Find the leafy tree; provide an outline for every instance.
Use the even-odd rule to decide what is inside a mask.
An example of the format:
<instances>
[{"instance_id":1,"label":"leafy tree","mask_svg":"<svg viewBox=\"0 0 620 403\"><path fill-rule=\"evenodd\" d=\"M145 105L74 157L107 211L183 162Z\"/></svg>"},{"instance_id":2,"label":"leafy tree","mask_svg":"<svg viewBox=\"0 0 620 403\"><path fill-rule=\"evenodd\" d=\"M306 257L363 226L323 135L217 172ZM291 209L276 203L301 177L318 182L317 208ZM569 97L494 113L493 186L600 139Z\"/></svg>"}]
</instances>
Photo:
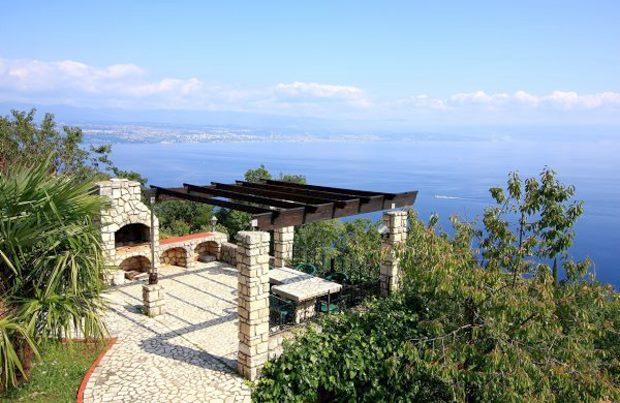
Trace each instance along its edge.
<instances>
[{"instance_id":1,"label":"leafy tree","mask_svg":"<svg viewBox=\"0 0 620 403\"><path fill-rule=\"evenodd\" d=\"M81 179L91 178L103 179L112 174L137 180L144 184L146 180L136 172L119 170L108 157L111 151L111 145L92 145L88 148L84 148L84 136L82 130L76 127L65 126L59 130L52 114L46 113L40 123L35 122L36 108L26 112L13 110L10 116L0 117L0 171L5 171L19 164L46 164L53 173L69 173ZM47 159L51 159L51 163L47 164Z\"/></svg>"},{"instance_id":2,"label":"leafy tree","mask_svg":"<svg viewBox=\"0 0 620 403\"><path fill-rule=\"evenodd\" d=\"M497 187L491 190L500 206L486 210L482 230L453 218L454 235L450 237L436 228L437 219L431 219L427 227L411 214L407 242L397 251L404 276L402 291L387 298L368 302L365 310L328 316L320 325L320 331L311 330L287 345L281 357L267 364L253 394L255 401L606 401L620 400L620 297L611 287L582 276L586 264L569 261L565 248L573 238L572 225L582 209L579 202L568 202L575 189L559 184L550 170L544 170L539 184L535 179L526 180L525 191L520 190L521 181L515 173L510 176L507 197ZM568 279L557 286L546 260L558 256L569 273ZM483 266L471 245L475 238L484 235L481 250Z\"/></svg>"},{"instance_id":3,"label":"leafy tree","mask_svg":"<svg viewBox=\"0 0 620 403\"><path fill-rule=\"evenodd\" d=\"M49 338L62 338L75 332L89 338L103 336L106 332L101 316L104 306L103 300L100 294L103 286L103 261L98 229L92 222L102 207L102 199L90 193L93 183L73 174L52 174L54 160L45 164L13 165L7 173L0 173L0 288L0 305L6 308L0 314L16 323L17 327L4 326L4 343L0 371L5 387L14 383L15 378L9 374L21 369L13 360L4 359L10 350L6 341L12 342L14 351L26 346L20 341L32 338L38 343ZM18 336L26 328L29 337Z\"/></svg>"},{"instance_id":4,"label":"leafy tree","mask_svg":"<svg viewBox=\"0 0 620 403\"><path fill-rule=\"evenodd\" d=\"M278 180L286 182L289 182L303 184L307 184L307 180L305 176L306 175L292 174L286 174L280 173Z\"/></svg>"},{"instance_id":5,"label":"leafy tree","mask_svg":"<svg viewBox=\"0 0 620 403\"><path fill-rule=\"evenodd\" d=\"M564 185L557 180L555 172L547 168L540 173L540 180L529 178L523 181L516 172L510 173L506 190L496 187L490 190L492 196L498 205L485 210L483 219L484 229L480 243L485 266L501 268L511 272L516 276L535 270L549 269L548 262L552 262L552 272L557 283L558 277L558 264L565 268L568 279L573 279L583 276L589 266L589 260L575 262L570 259L568 251L573 242L575 234L573 227L576 221L583 212L583 202L571 200L575 192L575 187Z\"/></svg>"},{"instance_id":6,"label":"leafy tree","mask_svg":"<svg viewBox=\"0 0 620 403\"><path fill-rule=\"evenodd\" d=\"M379 278L379 268L385 252L382 247L381 237L378 231L378 225L367 219L356 219L342 223L342 233L335 246L342 260L341 266L338 270L348 274L353 282L375 280Z\"/></svg>"},{"instance_id":7,"label":"leafy tree","mask_svg":"<svg viewBox=\"0 0 620 403\"><path fill-rule=\"evenodd\" d=\"M359 219L343 222L332 220L321 221L304 225L296 228L294 243L294 263L309 262L319 267L319 274L324 274L331 269L331 260L334 259L335 270L348 274L352 282L357 282L378 279L378 272L383 254L380 236L376 224L364 219Z\"/></svg>"},{"instance_id":8,"label":"leafy tree","mask_svg":"<svg viewBox=\"0 0 620 403\"><path fill-rule=\"evenodd\" d=\"M258 168L254 169L248 169L244 175L245 180L249 182L259 182L266 179L272 179L272 175L266 168L262 163Z\"/></svg>"},{"instance_id":9,"label":"leafy tree","mask_svg":"<svg viewBox=\"0 0 620 403\"><path fill-rule=\"evenodd\" d=\"M434 226L426 226L412 216L410 220L410 235L399 254L405 275L403 291L388 298L368 302L366 310L328 316L320 325L320 331L310 330L286 346L282 356L266 365L253 393L254 401L400 401L404 402L471 401L615 401L620 399L620 364L618 352L620 298L611 288L597 283L569 282L556 289L550 271L542 271L533 276L518 276L515 282L512 273L496 268L480 268L470 246L474 232L470 226L456 221L455 237L436 233Z\"/></svg>"},{"instance_id":10,"label":"leafy tree","mask_svg":"<svg viewBox=\"0 0 620 403\"><path fill-rule=\"evenodd\" d=\"M227 229L227 233L232 237L240 231L244 231L251 230L251 215L244 212L222 208L217 210L216 215L218 219L218 224L220 224Z\"/></svg>"},{"instance_id":11,"label":"leafy tree","mask_svg":"<svg viewBox=\"0 0 620 403\"><path fill-rule=\"evenodd\" d=\"M338 252L335 246L338 240L342 235L344 230L341 224L336 220L326 220L304 225L296 228L294 240L294 252L295 263L302 262L309 262L315 264L323 265L325 261L338 256Z\"/></svg>"},{"instance_id":12,"label":"leafy tree","mask_svg":"<svg viewBox=\"0 0 620 403\"><path fill-rule=\"evenodd\" d=\"M259 182L263 180L269 180L274 178L274 177L265 166L263 163L258 168L254 169L250 169L245 172L244 177L245 181L252 182ZM290 174L280 173L276 180L288 182L298 183L302 184L306 184L307 182L305 175L295 174Z\"/></svg>"},{"instance_id":13,"label":"leafy tree","mask_svg":"<svg viewBox=\"0 0 620 403\"><path fill-rule=\"evenodd\" d=\"M154 212L160 220L160 227L163 233L176 236L185 235L193 232L206 231L211 230L211 219L214 214L213 207L209 205L187 201L179 201L173 200L156 203L154 207Z\"/></svg>"}]
</instances>

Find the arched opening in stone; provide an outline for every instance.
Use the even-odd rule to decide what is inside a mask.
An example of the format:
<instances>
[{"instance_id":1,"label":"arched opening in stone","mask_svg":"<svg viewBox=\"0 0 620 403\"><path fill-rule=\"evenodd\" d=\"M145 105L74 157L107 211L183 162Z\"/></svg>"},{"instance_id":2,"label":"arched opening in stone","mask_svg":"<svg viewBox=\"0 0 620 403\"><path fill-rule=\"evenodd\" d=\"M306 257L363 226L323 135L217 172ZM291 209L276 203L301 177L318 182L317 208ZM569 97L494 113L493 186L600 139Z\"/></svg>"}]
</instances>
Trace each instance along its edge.
<instances>
[{"instance_id":1,"label":"arched opening in stone","mask_svg":"<svg viewBox=\"0 0 620 403\"><path fill-rule=\"evenodd\" d=\"M120 263L119 269L123 270L127 272L136 272L141 273L146 272L150 269L151 265L150 260L143 256L133 256L128 258L127 258Z\"/></svg>"},{"instance_id":2,"label":"arched opening in stone","mask_svg":"<svg viewBox=\"0 0 620 403\"><path fill-rule=\"evenodd\" d=\"M137 223L133 224L129 224L122 227L117 231L115 233L115 248L130 246L134 246L139 245L148 244L150 240L150 228L144 224Z\"/></svg>"},{"instance_id":3,"label":"arched opening in stone","mask_svg":"<svg viewBox=\"0 0 620 403\"><path fill-rule=\"evenodd\" d=\"M181 247L177 247L166 250L162 253L159 261L163 264L167 264L172 265L183 267L187 267L187 261L188 257L185 249Z\"/></svg>"},{"instance_id":4,"label":"arched opening in stone","mask_svg":"<svg viewBox=\"0 0 620 403\"><path fill-rule=\"evenodd\" d=\"M194 252L196 256L196 260L202 262L210 262L216 260L219 255L220 249L220 244L214 241L207 241L199 244L195 247Z\"/></svg>"}]
</instances>

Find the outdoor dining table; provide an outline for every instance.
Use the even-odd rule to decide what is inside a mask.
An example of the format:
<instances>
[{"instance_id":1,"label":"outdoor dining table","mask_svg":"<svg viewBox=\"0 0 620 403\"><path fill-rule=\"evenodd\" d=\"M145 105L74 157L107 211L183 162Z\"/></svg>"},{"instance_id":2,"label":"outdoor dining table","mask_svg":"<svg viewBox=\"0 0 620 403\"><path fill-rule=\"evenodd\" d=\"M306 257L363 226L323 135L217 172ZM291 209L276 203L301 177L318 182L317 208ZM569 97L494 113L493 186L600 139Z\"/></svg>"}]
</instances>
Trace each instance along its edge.
<instances>
[{"instance_id":1,"label":"outdoor dining table","mask_svg":"<svg viewBox=\"0 0 620 403\"><path fill-rule=\"evenodd\" d=\"M296 303L295 316L295 323L299 323L304 319L315 315L315 309L316 299L320 297L337 293L341 291L343 285L287 267L275 268L269 271L270 283L272 284L271 291L275 294L285 299L291 300Z\"/></svg>"}]
</instances>

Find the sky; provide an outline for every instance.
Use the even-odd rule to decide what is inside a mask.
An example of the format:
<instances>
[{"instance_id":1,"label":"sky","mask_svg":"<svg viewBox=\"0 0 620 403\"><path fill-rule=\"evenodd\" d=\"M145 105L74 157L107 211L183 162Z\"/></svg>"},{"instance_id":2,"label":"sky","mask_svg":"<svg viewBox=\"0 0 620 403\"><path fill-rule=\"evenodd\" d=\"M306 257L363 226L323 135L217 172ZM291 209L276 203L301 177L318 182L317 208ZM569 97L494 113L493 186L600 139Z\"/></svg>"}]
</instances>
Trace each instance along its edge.
<instances>
[{"instance_id":1,"label":"sky","mask_svg":"<svg viewBox=\"0 0 620 403\"><path fill-rule=\"evenodd\" d=\"M246 1L107 1L103 2L3 0L0 30L0 102L4 107L36 105L41 109L58 105L138 114L145 111L205 113L205 120L215 112L245 114L277 121L277 117L330 120L336 122L396 122L405 127L444 125L539 125L567 124L620 126L620 2L614 1L420 1Z\"/></svg>"}]
</instances>

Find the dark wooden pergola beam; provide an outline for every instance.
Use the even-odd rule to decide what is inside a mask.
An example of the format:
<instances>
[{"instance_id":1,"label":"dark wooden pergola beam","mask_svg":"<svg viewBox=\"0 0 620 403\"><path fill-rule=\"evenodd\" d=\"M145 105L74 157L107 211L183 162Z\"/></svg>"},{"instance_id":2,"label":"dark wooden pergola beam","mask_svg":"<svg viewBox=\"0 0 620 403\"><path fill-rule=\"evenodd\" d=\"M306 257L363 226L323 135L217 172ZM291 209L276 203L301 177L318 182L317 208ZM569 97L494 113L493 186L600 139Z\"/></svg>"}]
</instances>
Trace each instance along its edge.
<instances>
[{"instance_id":1,"label":"dark wooden pergola beam","mask_svg":"<svg viewBox=\"0 0 620 403\"><path fill-rule=\"evenodd\" d=\"M335 201L337 207L346 207L346 201L336 201L332 198L318 197L303 195L287 192L283 192L264 189L260 187L250 186L252 184L244 185L235 184L235 185L212 182L215 188L228 190L250 194L263 196L274 199L278 199L288 201L295 201L315 205L327 203L334 203Z\"/></svg>"},{"instance_id":2,"label":"dark wooden pergola beam","mask_svg":"<svg viewBox=\"0 0 620 403\"><path fill-rule=\"evenodd\" d=\"M275 185L268 183L261 183L241 181L235 181L244 186L255 187L270 190L295 194L300 194L309 195L315 197L323 197L332 200L349 200L355 198L359 198L364 203L368 202L371 197L384 196L380 194L370 196L364 195L357 195L343 192L325 191L309 189L299 184L293 184L298 186ZM288 182L282 182L286 184Z\"/></svg>"},{"instance_id":3,"label":"dark wooden pergola beam","mask_svg":"<svg viewBox=\"0 0 620 403\"><path fill-rule=\"evenodd\" d=\"M241 200L263 205L272 206L286 209L303 207L313 212L317 210L318 206L311 204L304 204L265 197L249 195L246 193L237 192L233 191L218 189L213 186L198 186L184 183L183 186L191 192L208 194L214 196L225 197L232 200Z\"/></svg>"},{"instance_id":4,"label":"dark wooden pergola beam","mask_svg":"<svg viewBox=\"0 0 620 403\"><path fill-rule=\"evenodd\" d=\"M151 185L157 200L177 199L193 201L244 212L252 215L254 226L262 230L269 230L358 214L411 206L415 202L417 191L398 193L386 193L308 185L277 181L268 181L261 183L254 183L238 180L236 184L226 184L214 182L207 186L199 186L185 183L183 188L164 188Z\"/></svg>"},{"instance_id":5,"label":"dark wooden pergola beam","mask_svg":"<svg viewBox=\"0 0 620 403\"><path fill-rule=\"evenodd\" d=\"M156 199L160 199L160 195L168 196L177 199L199 202L244 212L251 214L256 214L273 213L279 211L260 207L221 200L213 198L190 193L187 190L183 191L184 188L169 189L151 185L151 188L155 189L156 193Z\"/></svg>"},{"instance_id":6,"label":"dark wooden pergola beam","mask_svg":"<svg viewBox=\"0 0 620 403\"><path fill-rule=\"evenodd\" d=\"M389 193L368 191L351 189L341 188L322 186L303 184L293 182L289 182L273 180L265 180L265 183L274 185L278 186L293 187L297 188L338 193L345 193L356 197L363 196L375 196L380 195L384 196L389 199L393 198L397 195L394 193Z\"/></svg>"}]
</instances>

